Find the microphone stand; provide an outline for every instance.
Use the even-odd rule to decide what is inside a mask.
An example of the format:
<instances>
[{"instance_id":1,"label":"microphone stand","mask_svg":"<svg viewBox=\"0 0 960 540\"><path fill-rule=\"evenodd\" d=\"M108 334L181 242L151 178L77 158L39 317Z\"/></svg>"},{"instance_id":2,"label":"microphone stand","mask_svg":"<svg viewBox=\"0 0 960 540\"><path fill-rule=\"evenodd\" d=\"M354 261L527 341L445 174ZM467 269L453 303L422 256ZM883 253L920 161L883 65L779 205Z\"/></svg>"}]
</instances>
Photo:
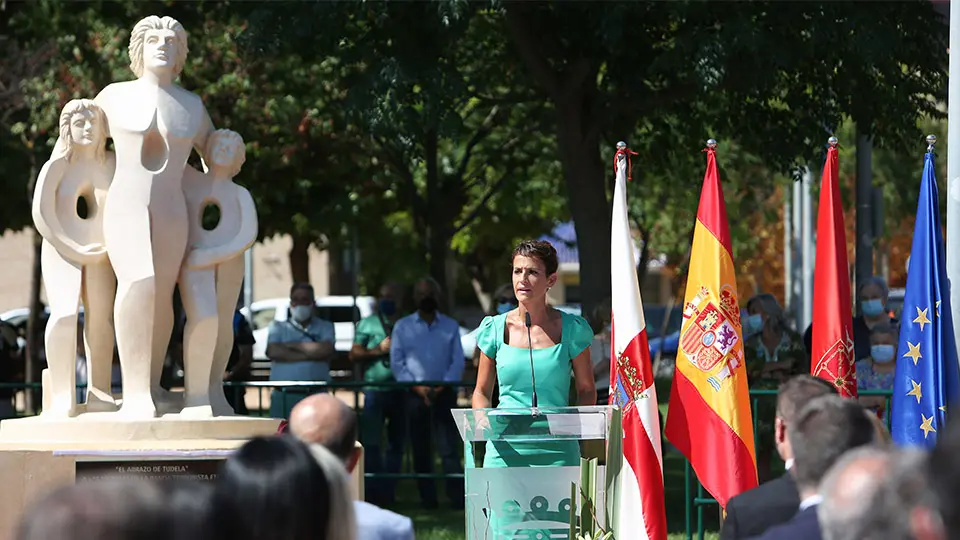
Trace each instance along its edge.
<instances>
[{"instance_id":1,"label":"microphone stand","mask_svg":"<svg viewBox=\"0 0 960 540\"><path fill-rule=\"evenodd\" d=\"M532 402L533 416L539 416L538 405L538 400L536 388L533 354L531 331L532 322L529 312L525 312L525 323L528 334L528 348L531 371L532 393Z\"/></svg>"}]
</instances>

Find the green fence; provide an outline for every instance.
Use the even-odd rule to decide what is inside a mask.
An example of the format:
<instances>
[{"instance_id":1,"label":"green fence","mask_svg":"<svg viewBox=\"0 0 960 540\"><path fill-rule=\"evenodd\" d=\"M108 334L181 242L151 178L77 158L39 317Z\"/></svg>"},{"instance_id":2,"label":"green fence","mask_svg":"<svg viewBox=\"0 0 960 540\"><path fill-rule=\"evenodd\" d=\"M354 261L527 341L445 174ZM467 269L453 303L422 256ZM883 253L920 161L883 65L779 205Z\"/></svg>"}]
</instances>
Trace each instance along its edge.
<instances>
[{"instance_id":1,"label":"green fence","mask_svg":"<svg viewBox=\"0 0 960 540\"><path fill-rule=\"evenodd\" d=\"M251 415L268 416L269 410L265 405L265 395L278 391L280 399L299 399L303 394L319 392L353 393L353 406L359 413L362 434L364 418L361 402L362 393L369 390L401 390L421 385L447 387L459 390L472 389L475 382L462 382L454 383L439 381L412 383L389 382L385 383L372 383L360 381L309 382L279 381L256 381L252 382L225 382L225 392L235 392L235 397L248 398L251 392L256 391L256 398L252 400L257 406L250 409ZM692 540L695 533L699 540L705 538L706 511L712 511L719 515L718 502L707 493L697 479L688 461L684 460L684 495L685 505L684 512L686 539ZM401 480L407 479L463 477L459 475L402 473L398 474L378 473L366 473L365 478L375 479L386 478ZM39 383L32 384L16 383L0 383L0 396L5 389L21 395L27 392L35 392L34 404L41 404ZM758 410L761 402L776 399L777 390L750 390L753 411ZM885 398L886 410L890 409L891 391L861 391L860 396L881 396ZM35 415L37 411L21 410L21 416ZM756 414L753 419L755 433L760 419ZM890 414L884 415L889 429ZM461 399L468 397L461 391ZM85 388L81 384L78 389Z\"/></svg>"}]
</instances>

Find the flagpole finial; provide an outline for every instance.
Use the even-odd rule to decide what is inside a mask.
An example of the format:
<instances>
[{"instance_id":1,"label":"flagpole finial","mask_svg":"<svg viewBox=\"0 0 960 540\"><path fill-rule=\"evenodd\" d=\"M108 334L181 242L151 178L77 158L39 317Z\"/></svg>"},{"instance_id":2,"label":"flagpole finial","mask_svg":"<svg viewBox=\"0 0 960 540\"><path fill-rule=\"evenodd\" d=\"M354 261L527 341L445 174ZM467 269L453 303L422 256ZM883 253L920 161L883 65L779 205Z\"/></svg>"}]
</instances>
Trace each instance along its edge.
<instances>
[{"instance_id":1,"label":"flagpole finial","mask_svg":"<svg viewBox=\"0 0 960 540\"><path fill-rule=\"evenodd\" d=\"M709 149L714 149L716 148L718 143L715 139L712 138L707 140L706 144Z\"/></svg>"},{"instance_id":2,"label":"flagpole finial","mask_svg":"<svg viewBox=\"0 0 960 540\"><path fill-rule=\"evenodd\" d=\"M828 144L832 147L837 147L839 142L837 137L833 136L828 139Z\"/></svg>"},{"instance_id":3,"label":"flagpole finial","mask_svg":"<svg viewBox=\"0 0 960 540\"><path fill-rule=\"evenodd\" d=\"M935 145L937 141L937 137L935 135L931 134L926 137L926 141L928 144L927 152L933 152L934 150L934 145Z\"/></svg>"}]
</instances>

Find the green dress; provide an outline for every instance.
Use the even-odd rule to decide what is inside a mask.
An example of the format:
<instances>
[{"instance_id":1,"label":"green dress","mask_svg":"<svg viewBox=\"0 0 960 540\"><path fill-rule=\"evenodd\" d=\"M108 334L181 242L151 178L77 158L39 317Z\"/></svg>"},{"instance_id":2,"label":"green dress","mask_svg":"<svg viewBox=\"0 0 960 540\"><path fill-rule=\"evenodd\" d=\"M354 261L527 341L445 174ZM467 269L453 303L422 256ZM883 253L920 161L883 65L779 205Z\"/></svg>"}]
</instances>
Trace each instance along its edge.
<instances>
[{"instance_id":1,"label":"green dress","mask_svg":"<svg viewBox=\"0 0 960 540\"><path fill-rule=\"evenodd\" d=\"M539 409L569 407L572 360L591 345L594 334L588 323L578 316L562 312L562 333L560 342L552 347L533 350L533 362L535 370ZM515 347L504 343L507 313L483 319L477 334L477 343L482 352L495 361L500 398L497 409L532 408L532 380L530 366L530 350L525 347ZM579 466L580 452L578 441L572 440L529 443L525 442L490 441L486 445L483 466L487 468L494 467L557 466ZM545 420L530 418L530 432L546 431Z\"/></svg>"}]
</instances>

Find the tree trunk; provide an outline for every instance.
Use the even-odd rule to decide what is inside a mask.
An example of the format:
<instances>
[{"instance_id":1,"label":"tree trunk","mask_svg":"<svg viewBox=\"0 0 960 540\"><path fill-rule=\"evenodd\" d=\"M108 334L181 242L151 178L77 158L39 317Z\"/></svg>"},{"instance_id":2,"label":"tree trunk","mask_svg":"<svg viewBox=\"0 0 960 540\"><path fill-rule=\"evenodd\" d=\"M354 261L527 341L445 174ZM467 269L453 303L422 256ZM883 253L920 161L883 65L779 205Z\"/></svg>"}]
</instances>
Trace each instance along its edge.
<instances>
[{"instance_id":1,"label":"tree trunk","mask_svg":"<svg viewBox=\"0 0 960 540\"><path fill-rule=\"evenodd\" d=\"M588 120L585 116L590 107L583 107L582 100L578 99L561 107L561 113L558 117L560 134L559 145L570 210L574 221L579 255L582 312L591 318L596 306L611 295L610 260L610 243L611 209L604 184L605 172L600 159L599 135L587 133L583 128Z\"/></svg>"},{"instance_id":2,"label":"tree trunk","mask_svg":"<svg viewBox=\"0 0 960 540\"><path fill-rule=\"evenodd\" d=\"M302 235L294 234L292 237L293 242L289 254L289 260L292 278L294 283L309 283L310 279L309 274L309 247L311 243L308 238Z\"/></svg>"}]
</instances>

